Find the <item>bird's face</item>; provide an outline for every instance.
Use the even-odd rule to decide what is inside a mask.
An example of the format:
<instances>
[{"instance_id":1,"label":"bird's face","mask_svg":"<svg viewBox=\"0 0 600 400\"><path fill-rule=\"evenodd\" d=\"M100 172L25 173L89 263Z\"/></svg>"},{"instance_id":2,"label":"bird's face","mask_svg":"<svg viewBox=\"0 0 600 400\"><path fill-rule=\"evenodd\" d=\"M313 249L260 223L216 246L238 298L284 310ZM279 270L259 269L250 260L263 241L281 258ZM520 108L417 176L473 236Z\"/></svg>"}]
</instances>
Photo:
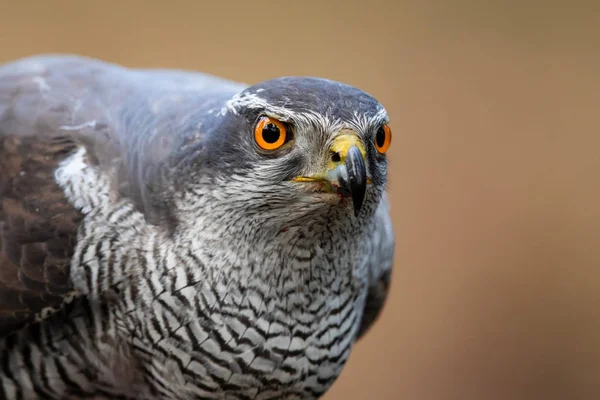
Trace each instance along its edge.
<instances>
[{"instance_id":1,"label":"bird's face","mask_svg":"<svg viewBox=\"0 0 600 400\"><path fill-rule=\"evenodd\" d=\"M374 98L360 90L340 83L314 78L279 78L250 87L231 99L216 120L207 151L208 158L214 170L219 169L216 181L228 198L238 206L238 212L249 213L255 218L265 217L297 221L305 219L332 218L332 214L349 218L359 218L373 213L385 188L387 176L387 151L391 142L391 131L386 111Z\"/></svg>"}]
</instances>

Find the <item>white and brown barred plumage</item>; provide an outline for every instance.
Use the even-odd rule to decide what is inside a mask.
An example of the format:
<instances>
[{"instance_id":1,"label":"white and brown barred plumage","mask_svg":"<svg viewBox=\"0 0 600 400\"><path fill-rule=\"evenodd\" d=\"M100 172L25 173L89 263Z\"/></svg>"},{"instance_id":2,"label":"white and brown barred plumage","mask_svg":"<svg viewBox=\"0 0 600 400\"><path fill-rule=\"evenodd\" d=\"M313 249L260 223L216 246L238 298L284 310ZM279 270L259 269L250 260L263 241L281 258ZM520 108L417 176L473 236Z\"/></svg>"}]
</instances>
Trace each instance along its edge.
<instances>
[{"instance_id":1,"label":"white and brown barred plumage","mask_svg":"<svg viewBox=\"0 0 600 400\"><path fill-rule=\"evenodd\" d=\"M394 242L385 191L387 158L374 149L374 135L388 122L384 107L363 91L332 81L313 78L277 78L250 87L199 73L161 70L134 70L78 56L37 56L0 66L0 399L71 399L94 398L156 399L312 399L324 394L339 374L356 340L374 323L386 299L392 262ZM355 132L364 146L368 186L356 216L352 199L314 184L295 183L292 178L318 173L331 161L330 146L342 132ZM258 149L253 140L254 123L265 114L293 126L294 143L270 154Z\"/></svg>"}]
</instances>

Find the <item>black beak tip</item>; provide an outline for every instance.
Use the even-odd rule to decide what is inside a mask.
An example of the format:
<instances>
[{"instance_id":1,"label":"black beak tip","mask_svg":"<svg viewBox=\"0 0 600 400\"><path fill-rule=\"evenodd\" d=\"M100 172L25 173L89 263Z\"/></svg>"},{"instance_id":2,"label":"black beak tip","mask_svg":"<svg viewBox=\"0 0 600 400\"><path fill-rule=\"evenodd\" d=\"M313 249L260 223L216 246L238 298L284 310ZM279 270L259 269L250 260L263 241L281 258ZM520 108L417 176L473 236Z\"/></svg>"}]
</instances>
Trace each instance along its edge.
<instances>
[{"instance_id":1,"label":"black beak tip","mask_svg":"<svg viewBox=\"0 0 600 400\"><path fill-rule=\"evenodd\" d=\"M354 209L354 213L355 217L358 217L359 213L360 215L361 206L359 207L358 208L355 204Z\"/></svg>"},{"instance_id":2,"label":"black beak tip","mask_svg":"<svg viewBox=\"0 0 600 400\"><path fill-rule=\"evenodd\" d=\"M355 216L357 217L361 211L364 200L364 194L361 195L360 193L356 192L352 192L352 197L354 212Z\"/></svg>"},{"instance_id":3,"label":"black beak tip","mask_svg":"<svg viewBox=\"0 0 600 400\"><path fill-rule=\"evenodd\" d=\"M346 161L346 167L348 174L348 188L351 194L355 216L358 216L363 205L366 192L366 167L362 155L357 147L353 146L348 150Z\"/></svg>"}]
</instances>

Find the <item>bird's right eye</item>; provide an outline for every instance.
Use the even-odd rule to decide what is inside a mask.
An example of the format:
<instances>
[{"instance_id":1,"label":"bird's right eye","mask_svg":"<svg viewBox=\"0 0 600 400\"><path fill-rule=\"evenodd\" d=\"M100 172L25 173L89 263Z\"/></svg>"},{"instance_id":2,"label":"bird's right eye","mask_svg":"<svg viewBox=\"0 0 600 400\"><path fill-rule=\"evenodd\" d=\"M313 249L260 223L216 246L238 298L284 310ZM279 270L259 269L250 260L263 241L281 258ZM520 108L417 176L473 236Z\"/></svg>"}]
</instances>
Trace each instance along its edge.
<instances>
[{"instance_id":1,"label":"bird's right eye","mask_svg":"<svg viewBox=\"0 0 600 400\"><path fill-rule=\"evenodd\" d=\"M270 117L264 116L259 119L256 125L254 133L255 141L259 147L265 150L276 150L282 146L291 139L289 130L287 124Z\"/></svg>"},{"instance_id":2,"label":"bird's right eye","mask_svg":"<svg viewBox=\"0 0 600 400\"><path fill-rule=\"evenodd\" d=\"M390 126L386 124L380 127L376 133L374 140L376 149L380 154L385 154L389 148L391 143L392 137Z\"/></svg>"}]
</instances>

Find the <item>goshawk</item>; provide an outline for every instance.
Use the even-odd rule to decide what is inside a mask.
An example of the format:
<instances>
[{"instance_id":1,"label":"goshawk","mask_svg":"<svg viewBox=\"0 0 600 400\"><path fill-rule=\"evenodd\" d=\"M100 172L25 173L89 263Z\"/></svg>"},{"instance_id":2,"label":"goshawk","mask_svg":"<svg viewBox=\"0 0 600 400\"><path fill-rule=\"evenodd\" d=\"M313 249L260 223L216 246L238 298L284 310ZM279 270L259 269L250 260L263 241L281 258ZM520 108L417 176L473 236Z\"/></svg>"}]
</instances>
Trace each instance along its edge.
<instances>
[{"instance_id":1,"label":"goshawk","mask_svg":"<svg viewBox=\"0 0 600 400\"><path fill-rule=\"evenodd\" d=\"M191 71L132 69L80 56L48 55L17 60L0 66L0 396L11 399L311 399L320 397L338 377L357 339L374 323L386 299L395 248L386 189L388 148L392 140L387 113L380 103L362 90L334 81L309 77L281 77L250 86Z\"/></svg>"}]
</instances>

